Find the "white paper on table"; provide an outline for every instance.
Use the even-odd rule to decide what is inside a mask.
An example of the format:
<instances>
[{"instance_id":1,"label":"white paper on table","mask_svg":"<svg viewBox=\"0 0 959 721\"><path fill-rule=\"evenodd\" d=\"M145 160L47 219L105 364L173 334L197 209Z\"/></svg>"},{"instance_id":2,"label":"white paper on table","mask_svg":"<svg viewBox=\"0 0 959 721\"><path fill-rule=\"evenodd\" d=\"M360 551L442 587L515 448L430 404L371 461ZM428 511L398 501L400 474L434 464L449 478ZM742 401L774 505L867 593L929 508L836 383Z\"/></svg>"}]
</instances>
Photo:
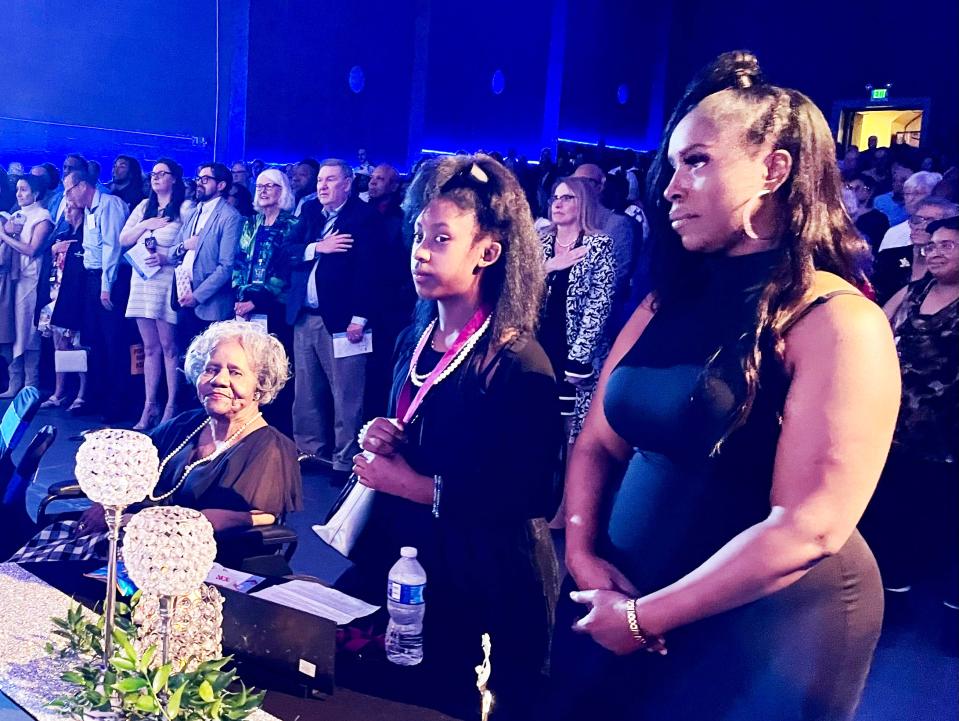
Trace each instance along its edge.
<instances>
[{"instance_id":1,"label":"white paper on table","mask_svg":"<svg viewBox=\"0 0 959 721\"><path fill-rule=\"evenodd\" d=\"M334 358L343 358L373 352L373 345L372 330L368 330L363 333L363 339L355 344L349 341L345 332L332 334Z\"/></svg>"},{"instance_id":2,"label":"white paper on table","mask_svg":"<svg viewBox=\"0 0 959 721\"><path fill-rule=\"evenodd\" d=\"M243 572L225 567L218 563L213 563L205 582L243 593L245 593L263 581L264 577Z\"/></svg>"},{"instance_id":3,"label":"white paper on table","mask_svg":"<svg viewBox=\"0 0 959 721\"><path fill-rule=\"evenodd\" d=\"M128 250L124 255L138 275L145 280L153 277L160 270L160 266L152 266L145 263L146 259L153 255L143 243L137 243Z\"/></svg>"},{"instance_id":4,"label":"white paper on table","mask_svg":"<svg viewBox=\"0 0 959 721\"><path fill-rule=\"evenodd\" d=\"M294 580L258 591L250 595L330 620L339 625L347 624L358 618L370 615L380 607L371 605L334 589L312 582L300 580Z\"/></svg>"}]
</instances>

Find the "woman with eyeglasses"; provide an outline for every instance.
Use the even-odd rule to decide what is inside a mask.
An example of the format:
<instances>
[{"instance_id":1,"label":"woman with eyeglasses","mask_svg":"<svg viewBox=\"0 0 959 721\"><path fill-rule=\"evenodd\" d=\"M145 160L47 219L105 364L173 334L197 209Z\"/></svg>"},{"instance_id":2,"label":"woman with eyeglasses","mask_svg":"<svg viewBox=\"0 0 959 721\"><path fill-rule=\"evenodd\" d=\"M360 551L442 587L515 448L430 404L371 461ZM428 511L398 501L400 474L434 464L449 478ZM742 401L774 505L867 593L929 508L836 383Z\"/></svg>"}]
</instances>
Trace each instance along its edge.
<instances>
[{"instance_id":1,"label":"woman with eyeglasses","mask_svg":"<svg viewBox=\"0 0 959 721\"><path fill-rule=\"evenodd\" d=\"M571 448L582 427L600 371L609 351L611 340L606 328L612 307L616 281L611 239L597 229L598 193L595 186L582 177L567 177L555 182L550 198L549 224L540 235L546 275L546 294L540 319L538 338L549 358L557 376L562 413L567 420L566 444ZM557 522L563 517L561 508Z\"/></svg>"},{"instance_id":2,"label":"woman with eyeglasses","mask_svg":"<svg viewBox=\"0 0 959 721\"><path fill-rule=\"evenodd\" d=\"M909 244L904 246L888 248L877 254L872 280L880 304L886 304L895 293L908 284L922 279L928 271L925 257L921 254L921 249L929 240L928 226L931 222L955 215L959 212L959 206L943 198L928 196L917 205L915 210L906 222L909 230Z\"/></svg>"},{"instance_id":3,"label":"woman with eyeglasses","mask_svg":"<svg viewBox=\"0 0 959 721\"><path fill-rule=\"evenodd\" d=\"M150 195L133 209L120 235L120 244L129 253L134 246L141 246L140 253L134 252L127 257L143 259L130 262L136 270L132 275L126 317L135 319L144 345L144 369L145 399L141 417L133 429L147 430L172 418L176 411L177 368L178 352L175 333L177 314L170 306L169 299L174 279L174 271L169 256L179 229L191 210L191 203L186 200L181 166L170 158L161 158L155 163L150 176ZM165 407L161 413L158 397L161 374L165 377L167 390Z\"/></svg>"},{"instance_id":4,"label":"woman with eyeglasses","mask_svg":"<svg viewBox=\"0 0 959 721\"><path fill-rule=\"evenodd\" d=\"M955 205L952 216L930 222L926 228L928 239L919 248L929 272L895 294L884 307L893 329L902 377L902 400L891 451L875 497L864 520L863 532L876 552L886 590L887 608L894 613L905 608L913 583L930 583L942 602L943 640L952 656L956 653L955 627L959 602L959 577L957 573L957 509L959 505L957 471L959 460L959 219ZM929 211L924 205L918 212L924 215Z\"/></svg>"}]
</instances>

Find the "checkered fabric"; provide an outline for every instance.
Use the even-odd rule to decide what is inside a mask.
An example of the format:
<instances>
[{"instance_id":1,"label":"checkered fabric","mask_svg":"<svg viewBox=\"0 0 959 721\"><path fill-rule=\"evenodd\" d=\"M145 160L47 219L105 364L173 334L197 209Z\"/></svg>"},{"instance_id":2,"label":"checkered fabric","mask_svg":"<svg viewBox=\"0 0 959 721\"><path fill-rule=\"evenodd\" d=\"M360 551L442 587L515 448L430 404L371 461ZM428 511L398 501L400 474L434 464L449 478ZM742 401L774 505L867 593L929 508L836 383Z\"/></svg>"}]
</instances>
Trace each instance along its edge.
<instances>
[{"instance_id":1,"label":"checkered fabric","mask_svg":"<svg viewBox=\"0 0 959 721\"><path fill-rule=\"evenodd\" d=\"M107 532L89 534L76 537L77 520L66 520L53 523L45 527L11 558L9 562L16 563L25 563L55 561L74 561L106 558L104 554L97 549L98 544L102 545L107 539Z\"/></svg>"}]
</instances>

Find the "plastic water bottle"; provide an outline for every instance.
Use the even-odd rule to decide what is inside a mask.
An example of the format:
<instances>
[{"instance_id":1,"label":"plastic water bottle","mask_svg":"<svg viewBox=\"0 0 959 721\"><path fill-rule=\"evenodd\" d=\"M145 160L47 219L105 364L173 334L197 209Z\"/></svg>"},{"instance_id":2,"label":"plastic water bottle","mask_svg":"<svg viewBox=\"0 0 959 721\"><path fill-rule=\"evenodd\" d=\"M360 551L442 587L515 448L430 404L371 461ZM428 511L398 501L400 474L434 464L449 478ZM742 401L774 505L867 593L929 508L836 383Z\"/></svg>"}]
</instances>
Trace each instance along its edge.
<instances>
[{"instance_id":1,"label":"plastic water bottle","mask_svg":"<svg viewBox=\"0 0 959 721\"><path fill-rule=\"evenodd\" d=\"M391 569L388 576L387 593L387 608L390 616L385 642L387 658L396 665L409 666L419 664L423 658L423 621L425 610L424 592L426 581L426 572L417 560L417 549L413 547L402 547L400 558Z\"/></svg>"}]
</instances>

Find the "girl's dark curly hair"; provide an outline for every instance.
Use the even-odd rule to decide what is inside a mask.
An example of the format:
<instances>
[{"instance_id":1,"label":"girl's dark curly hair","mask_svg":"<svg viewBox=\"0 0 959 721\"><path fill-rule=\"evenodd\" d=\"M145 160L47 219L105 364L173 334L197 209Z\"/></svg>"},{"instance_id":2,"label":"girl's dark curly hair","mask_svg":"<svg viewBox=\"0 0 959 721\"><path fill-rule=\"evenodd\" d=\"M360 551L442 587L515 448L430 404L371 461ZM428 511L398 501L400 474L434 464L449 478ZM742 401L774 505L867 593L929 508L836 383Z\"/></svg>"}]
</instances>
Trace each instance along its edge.
<instances>
[{"instance_id":1,"label":"girl's dark curly hair","mask_svg":"<svg viewBox=\"0 0 959 721\"><path fill-rule=\"evenodd\" d=\"M867 283L864 271L869 261L869 250L842 205L840 176L835 160L835 144L821 111L803 93L767 84L754 54L744 50L724 53L699 72L687 88L670 119L659 151L650 172L648 212L657 241L654 252L654 306L665 306L696 288L702 277L703 254L686 251L668 223L669 204L663 195L673 173L666 157L669 140L678 123L701 102L711 95L710 107L719 109L725 123L739 123L747 153L768 143L772 150L787 150L794 163L789 177L776 193L783 210L782 257L763 290L758 306L756 327L751 346L742 361L747 387L746 397L724 439L744 423L754 403L759 385L759 368L768 353L781 361L789 321L806 301L816 270L828 271L861 288Z\"/></svg>"},{"instance_id":2,"label":"girl's dark curly hair","mask_svg":"<svg viewBox=\"0 0 959 721\"><path fill-rule=\"evenodd\" d=\"M403 205L410 224L431 201L442 198L451 201L462 211L474 211L481 234L491 233L502 246L502 254L498 261L484 270L481 281L482 300L493 308L492 337L491 348L495 350L517 338L535 334L544 286L544 276L541 245L533 225L533 218L524 192L513 174L504 166L488 155L478 154L471 156L449 156L423 166L413 180ZM436 315L436 302L419 301L415 323L420 332Z\"/></svg>"}]
</instances>

